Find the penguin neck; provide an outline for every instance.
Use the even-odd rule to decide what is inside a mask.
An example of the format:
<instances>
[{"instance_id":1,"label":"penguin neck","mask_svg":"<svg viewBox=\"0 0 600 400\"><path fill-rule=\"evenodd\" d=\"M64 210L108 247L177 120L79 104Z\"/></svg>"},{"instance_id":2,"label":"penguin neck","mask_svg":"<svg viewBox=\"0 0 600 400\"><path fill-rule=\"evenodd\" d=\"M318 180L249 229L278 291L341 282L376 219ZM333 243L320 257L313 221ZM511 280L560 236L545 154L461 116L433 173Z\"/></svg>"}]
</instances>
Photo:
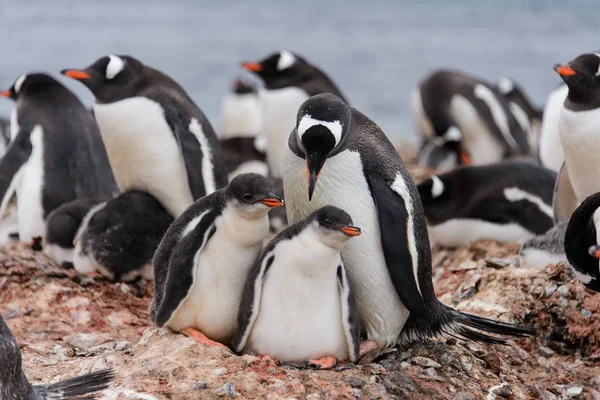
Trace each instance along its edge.
<instances>
[{"instance_id":1,"label":"penguin neck","mask_svg":"<svg viewBox=\"0 0 600 400\"><path fill-rule=\"evenodd\" d=\"M341 263L340 249L332 247L324 243L317 230L312 227L309 227L300 233L291 250L290 257L296 260L303 275L312 276L331 273L335 274L337 266Z\"/></svg>"},{"instance_id":2,"label":"penguin neck","mask_svg":"<svg viewBox=\"0 0 600 400\"><path fill-rule=\"evenodd\" d=\"M269 220L266 212L263 216L251 217L243 216L231 205L227 205L224 209L219 222L217 222L217 231L223 231L236 242L245 247L250 247L262 242L269 230Z\"/></svg>"}]
</instances>

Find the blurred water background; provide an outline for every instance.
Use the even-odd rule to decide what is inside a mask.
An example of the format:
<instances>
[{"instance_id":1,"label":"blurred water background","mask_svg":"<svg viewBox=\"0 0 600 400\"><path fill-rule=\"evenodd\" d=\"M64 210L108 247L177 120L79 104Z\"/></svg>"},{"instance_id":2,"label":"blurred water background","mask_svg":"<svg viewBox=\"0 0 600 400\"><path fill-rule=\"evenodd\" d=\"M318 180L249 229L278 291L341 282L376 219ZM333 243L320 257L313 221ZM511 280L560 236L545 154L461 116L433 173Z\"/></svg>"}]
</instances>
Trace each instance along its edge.
<instances>
[{"instance_id":1,"label":"blurred water background","mask_svg":"<svg viewBox=\"0 0 600 400\"><path fill-rule=\"evenodd\" d=\"M396 1L322 0L282 1L258 0L254 1L66 0L0 0L0 88L9 87L19 74L29 71L46 71L56 76L62 68L82 68L106 54L129 54L170 75L182 85L217 127L220 102L233 77L240 72L239 61L258 59L273 51L285 48L297 52L327 72L340 87L351 103L376 121L390 137L413 136L409 105L409 93L419 79L433 69L441 67L456 68L493 81L502 76L509 76L520 82L538 105L543 105L547 94L561 81L551 67L558 62L566 62L581 53L599 49L598 20L600 5L597 0L553 2L541 0ZM61 77L62 81L89 106L93 97L81 84ZM0 115L8 116L12 107L11 101L1 99Z\"/></svg>"}]
</instances>

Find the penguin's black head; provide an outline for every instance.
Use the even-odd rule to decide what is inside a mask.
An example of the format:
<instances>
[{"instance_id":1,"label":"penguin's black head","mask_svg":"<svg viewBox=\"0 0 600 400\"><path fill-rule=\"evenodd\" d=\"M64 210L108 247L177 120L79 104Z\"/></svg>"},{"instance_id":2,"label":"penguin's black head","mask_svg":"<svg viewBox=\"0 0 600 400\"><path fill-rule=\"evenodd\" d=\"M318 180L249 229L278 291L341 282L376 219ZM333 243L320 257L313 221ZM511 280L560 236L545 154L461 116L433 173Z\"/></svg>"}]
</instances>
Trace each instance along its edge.
<instances>
[{"instance_id":1,"label":"penguin's black head","mask_svg":"<svg viewBox=\"0 0 600 400\"><path fill-rule=\"evenodd\" d=\"M233 93L240 95L256 93L257 91L256 86L252 83L240 77L235 79L232 84L231 87Z\"/></svg>"},{"instance_id":2,"label":"penguin's black head","mask_svg":"<svg viewBox=\"0 0 600 400\"><path fill-rule=\"evenodd\" d=\"M264 83L266 89L278 89L291 86L295 83L305 80L313 72L314 68L298 55L286 50L282 51L270 54L270 55L258 62L243 62L242 67L248 71L252 72L261 78Z\"/></svg>"},{"instance_id":3,"label":"penguin's black head","mask_svg":"<svg viewBox=\"0 0 600 400\"><path fill-rule=\"evenodd\" d=\"M109 103L133 96L145 77L143 72L145 67L141 62L129 56L121 55L110 55L101 58L83 70L73 69L67 69L60 71L63 75L82 82L94 95L99 103Z\"/></svg>"},{"instance_id":4,"label":"penguin's black head","mask_svg":"<svg viewBox=\"0 0 600 400\"><path fill-rule=\"evenodd\" d=\"M346 133L348 132L352 116L350 107L340 98L332 94L323 93L312 97L306 100L300 107L297 115L296 136L300 149L304 152L307 163L307 179L309 200L311 200L318 177L328 157L345 143Z\"/></svg>"},{"instance_id":5,"label":"penguin's black head","mask_svg":"<svg viewBox=\"0 0 600 400\"><path fill-rule=\"evenodd\" d=\"M463 138L462 133L458 127L451 126L446 129L445 133L435 137L424 140L419 151L417 159L419 165L432 168L441 171L448 171L453 169L459 165L471 165L471 158L469 153L463 145Z\"/></svg>"},{"instance_id":6,"label":"penguin's black head","mask_svg":"<svg viewBox=\"0 0 600 400\"><path fill-rule=\"evenodd\" d=\"M60 83L49 75L42 73L27 73L19 76L10 88L1 92L0 93L3 97L9 98L16 101L21 96L27 96L36 93L40 93L53 87L63 87Z\"/></svg>"},{"instance_id":7,"label":"penguin's black head","mask_svg":"<svg viewBox=\"0 0 600 400\"><path fill-rule=\"evenodd\" d=\"M587 104L588 103L597 103L600 99L600 53L588 53L579 56L565 65L556 64L553 69L558 73L569 88L568 98L575 103Z\"/></svg>"},{"instance_id":8,"label":"penguin's black head","mask_svg":"<svg viewBox=\"0 0 600 400\"><path fill-rule=\"evenodd\" d=\"M234 207L242 216L250 218L255 217L257 218L265 216L270 208L279 207L284 205L283 199L272 192L272 186L268 179L260 175L251 173L237 175L229 184L225 191L226 195L226 200L233 201Z\"/></svg>"},{"instance_id":9,"label":"penguin's black head","mask_svg":"<svg viewBox=\"0 0 600 400\"><path fill-rule=\"evenodd\" d=\"M352 219L348 213L341 209L333 206L325 206L312 213L307 219L310 222L316 227L322 241L331 247L340 248L349 239L362 233L361 229L353 225Z\"/></svg>"}]
</instances>

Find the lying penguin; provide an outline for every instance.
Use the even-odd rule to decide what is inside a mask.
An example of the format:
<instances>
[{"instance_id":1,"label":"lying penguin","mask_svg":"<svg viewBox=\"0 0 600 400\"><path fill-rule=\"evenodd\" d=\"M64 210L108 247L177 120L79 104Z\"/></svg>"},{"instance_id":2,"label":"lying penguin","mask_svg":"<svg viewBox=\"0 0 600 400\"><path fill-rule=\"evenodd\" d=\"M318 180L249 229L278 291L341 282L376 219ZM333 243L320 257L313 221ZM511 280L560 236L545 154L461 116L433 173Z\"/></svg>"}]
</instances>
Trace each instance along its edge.
<instances>
[{"instance_id":1,"label":"lying penguin","mask_svg":"<svg viewBox=\"0 0 600 400\"><path fill-rule=\"evenodd\" d=\"M463 167L439 176L434 175L418 185L419 194L423 205L429 232L434 241L443 246L453 247L465 245L480 239L487 239L510 243L527 239L536 234L541 234L553 227L552 210L552 199L556 174L549 170L530 163L516 162L506 162L494 165Z\"/></svg>"},{"instance_id":2,"label":"lying penguin","mask_svg":"<svg viewBox=\"0 0 600 400\"><path fill-rule=\"evenodd\" d=\"M521 247L519 255L522 267L543 268L550 264L556 264L560 262L566 261L565 246L565 237L568 221L563 221L558 223L551 229L544 233L533 237L525 241Z\"/></svg>"},{"instance_id":3,"label":"lying penguin","mask_svg":"<svg viewBox=\"0 0 600 400\"><path fill-rule=\"evenodd\" d=\"M267 355L284 362L303 362L309 359L308 364L320 368L331 368L340 360L357 361L359 354L359 331L357 310L340 251L348 240L361 234L360 228L353 226L351 217L344 211L332 206L326 206L312 213L308 218L285 229L268 244L250 272L244 291L238 317L238 330L232 346L237 352Z\"/></svg>"},{"instance_id":4,"label":"lying penguin","mask_svg":"<svg viewBox=\"0 0 600 400\"><path fill-rule=\"evenodd\" d=\"M1 315L0 316L0 399L11 400L11 399L28 400L73 399L77 396L93 394L106 389L114 376L114 371L109 368L48 385L31 385L22 369L22 356L18 345ZM89 399L94 397L84 397Z\"/></svg>"},{"instance_id":5,"label":"lying penguin","mask_svg":"<svg viewBox=\"0 0 600 400\"><path fill-rule=\"evenodd\" d=\"M268 212L271 208L283 206L283 200L274 194L270 182L259 174L242 174L234 178L228 186L198 200L179 217L169 228L157 249L153 260L155 280L155 290L150 312L151 319L160 327L165 326L192 336L199 342L224 348L223 343L229 343L235 334L238 309L249 269L260 253L263 241L269 230Z\"/></svg>"}]
</instances>

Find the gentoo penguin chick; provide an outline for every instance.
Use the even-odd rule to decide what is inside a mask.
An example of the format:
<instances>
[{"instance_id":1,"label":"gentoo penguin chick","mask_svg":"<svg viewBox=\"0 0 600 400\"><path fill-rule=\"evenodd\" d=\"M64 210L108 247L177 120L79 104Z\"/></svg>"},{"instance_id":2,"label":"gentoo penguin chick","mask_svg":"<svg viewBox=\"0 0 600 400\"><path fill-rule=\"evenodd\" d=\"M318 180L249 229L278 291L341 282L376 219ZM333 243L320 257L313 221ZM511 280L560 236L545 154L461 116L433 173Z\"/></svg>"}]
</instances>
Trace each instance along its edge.
<instances>
[{"instance_id":1,"label":"gentoo penguin chick","mask_svg":"<svg viewBox=\"0 0 600 400\"><path fill-rule=\"evenodd\" d=\"M303 102L311 96L322 93L331 93L343 99L340 91L330 78L323 72L298 55L287 50L283 50L269 55L258 62L246 62L242 64L243 68L256 74L264 82L264 88L259 89L259 98L262 115L262 124L266 142L266 157L269 168L270 174L276 178L280 178L282 174L283 150L295 123L297 110Z\"/></svg>"},{"instance_id":2,"label":"gentoo penguin chick","mask_svg":"<svg viewBox=\"0 0 600 400\"><path fill-rule=\"evenodd\" d=\"M86 214L76 235L73 262L74 267L79 273L88 274L98 272L109 279L116 281L131 281L139 277L146 279L153 279L152 257L165 233L173 221L173 217L155 197L143 191L127 191L114 199L95 206Z\"/></svg>"},{"instance_id":3,"label":"gentoo penguin chick","mask_svg":"<svg viewBox=\"0 0 600 400\"><path fill-rule=\"evenodd\" d=\"M218 133L224 161L227 171L229 180L242 173L256 173L268 177L268 167L265 160L265 138L261 135L262 127L257 88L239 78L234 81L231 92L226 94L221 103L221 121Z\"/></svg>"},{"instance_id":4,"label":"gentoo penguin chick","mask_svg":"<svg viewBox=\"0 0 600 400\"><path fill-rule=\"evenodd\" d=\"M436 137L424 139L417 156L418 165L427 166L441 172L449 171L460 165L471 165L470 157L468 152L464 150L462 142L462 135L458 129L450 131L442 137Z\"/></svg>"},{"instance_id":5,"label":"gentoo penguin chick","mask_svg":"<svg viewBox=\"0 0 600 400\"><path fill-rule=\"evenodd\" d=\"M568 86L568 94L560 112L559 130L565 161L559 173L554 200L554 215L556 221L567 221L577 206L587 197L600 191L600 183L596 178L595 174L589 172L600 170L600 158L597 154L600 148L600 53L588 53L577 57L566 65L556 65L554 68Z\"/></svg>"},{"instance_id":6,"label":"gentoo penguin chick","mask_svg":"<svg viewBox=\"0 0 600 400\"><path fill-rule=\"evenodd\" d=\"M235 333L237 325L237 314L244 285L249 271L260 252L263 240L269 230L268 211L273 207L283 206L283 200L272 193L271 185L265 177L255 174L243 174L234 178L228 186L198 200L171 225L160 244L153 259L155 278L155 291L150 313L151 319L159 326L166 326L176 331L181 331L195 338L198 342L224 347L221 343L229 343Z\"/></svg>"},{"instance_id":7,"label":"gentoo penguin chick","mask_svg":"<svg viewBox=\"0 0 600 400\"><path fill-rule=\"evenodd\" d=\"M544 268L550 264L556 264L560 262L566 261L565 248L565 237L568 221L562 221L543 234L531 238L525 241L521 247L519 255L521 261L521 265L525 267L540 268Z\"/></svg>"},{"instance_id":8,"label":"gentoo penguin chick","mask_svg":"<svg viewBox=\"0 0 600 400\"><path fill-rule=\"evenodd\" d=\"M378 126L366 116L332 94L321 94L308 99L299 109L296 128L291 133L284 157L284 190L289 221L293 224L305 219L310 213L326 205L332 205L345 210L363 231L361 236L347 243L341 253L355 294L362 327L368 338L380 347L390 347L399 342L406 342L439 335L445 332L471 339L498 343L504 340L487 335L489 333L518 336L533 332L528 328L494 321L458 312L440 303L435 296L432 280L431 252L424 213L417 189L395 148ZM470 329L474 328L487 332L483 333Z\"/></svg>"},{"instance_id":9,"label":"gentoo penguin chick","mask_svg":"<svg viewBox=\"0 0 600 400\"><path fill-rule=\"evenodd\" d=\"M573 269L577 278L588 288L597 292L600 292L600 222L600 193L595 193L584 200L573 213L570 219L566 230L564 242L566 257Z\"/></svg>"},{"instance_id":10,"label":"gentoo penguin chick","mask_svg":"<svg viewBox=\"0 0 600 400\"><path fill-rule=\"evenodd\" d=\"M31 385L28 380L22 368L22 358L20 349L12 334L1 315L0 316L0 366L0 398L7 400L15 399L22 400L73 399L77 396L93 394L106 389L114 377L114 371L110 369L101 370L49 385Z\"/></svg>"},{"instance_id":11,"label":"gentoo penguin chick","mask_svg":"<svg viewBox=\"0 0 600 400\"><path fill-rule=\"evenodd\" d=\"M46 221L46 227L45 240L42 251L59 265L65 268L73 268L73 258L74 246L73 242L84 218L91 208L97 205L101 201L93 199L79 199L62 205L50 213Z\"/></svg>"},{"instance_id":12,"label":"gentoo penguin chick","mask_svg":"<svg viewBox=\"0 0 600 400\"><path fill-rule=\"evenodd\" d=\"M508 100L493 86L481 80L456 71L439 70L426 77L412 93L412 109L418 132L423 140L438 138L444 141L447 137L462 136L462 147L473 165L491 164L515 155L530 155L530 150L527 133L511 111Z\"/></svg>"},{"instance_id":13,"label":"gentoo penguin chick","mask_svg":"<svg viewBox=\"0 0 600 400\"><path fill-rule=\"evenodd\" d=\"M143 190L153 195L176 218L197 199L227 184L227 175L222 159L218 140L208 120L183 89L169 76L142 63L133 57L110 55L101 58L83 70L62 70L64 75L82 82L94 95L96 99L93 109L120 192L131 190Z\"/></svg>"},{"instance_id":14,"label":"gentoo penguin chick","mask_svg":"<svg viewBox=\"0 0 600 400\"><path fill-rule=\"evenodd\" d=\"M531 154L537 153L543 111L535 106L527 95L522 87L512 79L503 76L497 83L496 87L499 92L505 96L508 101L509 109L527 135Z\"/></svg>"},{"instance_id":15,"label":"gentoo penguin chick","mask_svg":"<svg viewBox=\"0 0 600 400\"><path fill-rule=\"evenodd\" d=\"M561 111L569 90L567 85L561 84L550 93L547 99L543 114L541 129L538 146L538 154L541 165L556 172L559 171L564 161L564 154L561 141L559 127Z\"/></svg>"},{"instance_id":16,"label":"gentoo penguin chick","mask_svg":"<svg viewBox=\"0 0 600 400\"><path fill-rule=\"evenodd\" d=\"M11 120L11 143L0 163L0 195L1 201L0 216L4 215L8 203L16 190L18 230L20 240L27 241L35 237L44 237L46 226L45 220L49 213L64 203L80 198L92 198L112 195L117 189L98 128L92 117L76 96L56 80L46 74L32 73L21 75L10 89L1 92L2 96L15 100L16 104Z\"/></svg>"},{"instance_id":17,"label":"gentoo penguin chick","mask_svg":"<svg viewBox=\"0 0 600 400\"><path fill-rule=\"evenodd\" d=\"M438 176L434 175L417 186L427 221L429 233L436 243L449 247L462 246L481 239L488 239L509 243L524 240L547 231L553 226L552 199L556 177L556 173L534 164L518 162L506 162L492 165L463 167Z\"/></svg>"},{"instance_id":18,"label":"gentoo penguin chick","mask_svg":"<svg viewBox=\"0 0 600 400\"><path fill-rule=\"evenodd\" d=\"M301 362L306 361L321 368L332 368L337 360L348 360L355 362L359 355L359 333L358 317L352 292L340 252L349 239L361 234L360 228L353 226L351 217L344 211L332 206L326 206L312 213L307 219L285 229L268 244L250 272L244 291L238 317L238 330L232 346L235 351L269 356L284 362Z\"/></svg>"}]
</instances>

